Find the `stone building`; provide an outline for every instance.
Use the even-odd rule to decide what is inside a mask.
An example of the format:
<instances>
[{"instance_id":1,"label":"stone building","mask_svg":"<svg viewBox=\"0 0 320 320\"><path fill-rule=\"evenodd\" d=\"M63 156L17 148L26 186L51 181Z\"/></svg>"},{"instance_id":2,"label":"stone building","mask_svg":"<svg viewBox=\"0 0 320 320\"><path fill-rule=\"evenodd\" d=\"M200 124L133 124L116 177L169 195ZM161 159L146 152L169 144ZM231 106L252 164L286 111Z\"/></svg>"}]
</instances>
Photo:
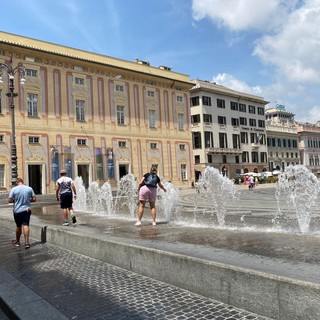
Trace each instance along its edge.
<instances>
[{"instance_id":1,"label":"stone building","mask_svg":"<svg viewBox=\"0 0 320 320\"><path fill-rule=\"evenodd\" d=\"M297 128L294 119L294 114L286 110L284 105L277 105L277 106L269 108L265 111L266 119L267 141L268 151L269 171L282 171L289 165L295 165L300 164L299 146Z\"/></svg>"},{"instance_id":2,"label":"stone building","mask_svg":"<svg viewBox=\"0 0 320 320\"><path fill-rule=\"evenodd\" d=\"M195 80L194 85L190 91L193 153L195 168L195 178L197 180L202 170L207 166L213 166L231 178L247 172L261 172L268 169L265 121L265 106L268 102L261 97L235 91L208 81Z\"/></svg>"},{"instance_id":3,"label":"stone building","mask_svg":"<svg viewBox=\"0 0 320 320\"><path fill-rule=\"evenodd\" d=\"M320 121L314 124L308 123L296 123L299 140L299 148L300 152L301 164L305 165L309 170L315 174L320 175Z\"/></svg>"},{"instance_id":4,"label":"stone building","mask_svg":"<svg viewBox=\"0 0 320 320\"><path fill-rule=\"evenodd\" d=\"M158 167L158 173L161 178L180 186L189 185L193 179L192 146L190 121L189 90L192 86L188 75L175 72L166 66L153 67L146 61L138 59L131 62L8 33L0 32L0 63L9 64L11 57L13 66L23 64L26 70L24 87L19 85L19 76L15 81L15 92L19 94L15 99L15 122L18 163L18 174L39 194L52 193L61 168L65 168L72 178L81 176L86 186L95 180L101 184L108 180L115 187L124 175L131 173L138 179L155 163ZM0 189L7 190L11 187L11 161L10 154L12 139L12 132L10 102L6 94L8 90L8 78L6 73L2 72L2 83L0 83Z\"/></svg>"}]
</instances>

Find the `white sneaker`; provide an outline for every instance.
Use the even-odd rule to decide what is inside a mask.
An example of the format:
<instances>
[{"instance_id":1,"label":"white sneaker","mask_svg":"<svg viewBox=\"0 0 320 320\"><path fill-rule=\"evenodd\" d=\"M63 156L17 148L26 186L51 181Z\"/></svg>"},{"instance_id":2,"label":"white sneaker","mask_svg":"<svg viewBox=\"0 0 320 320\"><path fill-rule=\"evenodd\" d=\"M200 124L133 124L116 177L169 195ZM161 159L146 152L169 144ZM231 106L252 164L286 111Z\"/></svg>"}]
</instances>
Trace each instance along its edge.
<instances>
[{"instance_id":1,"label":"white sneaker","mask_svg":"<svg viewBox=\"0 0 320 320\"><path fill-rule=\"evenodd\" d=\"M156 224L156 221L153 221L152 224L154 226L156 226L157 222Z\"/></svg>"},{"instance_id":2,"label":"white sneaker","mask_svg":"<svg viewBox=\"0 0 320 320\"><path fill-rule=\"evenodd\" d=\"M135 226L141 226L141 221L137 221L135 224Z\"/></svg>"},{"instance_id":3,"label":"white sneaker","mask_svg":"<svg viewBox=\"0 0 320 320\"><path fill-rule=\"evenodd\" d=\"M69 222L67 221L63 221L65 222L61 225L65 226L69 226Z\"/></svg>"}]
</instances>

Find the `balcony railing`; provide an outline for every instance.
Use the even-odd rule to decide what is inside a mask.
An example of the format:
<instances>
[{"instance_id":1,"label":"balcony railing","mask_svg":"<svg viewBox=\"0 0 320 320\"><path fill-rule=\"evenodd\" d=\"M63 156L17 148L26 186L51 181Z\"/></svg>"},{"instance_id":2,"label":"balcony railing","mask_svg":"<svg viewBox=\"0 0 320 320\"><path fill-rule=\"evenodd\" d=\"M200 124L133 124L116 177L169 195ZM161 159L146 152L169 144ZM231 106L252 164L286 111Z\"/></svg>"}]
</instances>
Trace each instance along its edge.
<instances>
[{"instance_id":1,"label":"balcony railing","mask_svg":"<svg viewBox=\"0 0 320 320\"><path fill-rule=\"evenodd\" d=\"M207 153L216 154L236 154L234 155L240 154L242 153L242 149L226 148L219 148L212 147L208 148L205 148L205 150Z\"/></svg>"}]
</instances>

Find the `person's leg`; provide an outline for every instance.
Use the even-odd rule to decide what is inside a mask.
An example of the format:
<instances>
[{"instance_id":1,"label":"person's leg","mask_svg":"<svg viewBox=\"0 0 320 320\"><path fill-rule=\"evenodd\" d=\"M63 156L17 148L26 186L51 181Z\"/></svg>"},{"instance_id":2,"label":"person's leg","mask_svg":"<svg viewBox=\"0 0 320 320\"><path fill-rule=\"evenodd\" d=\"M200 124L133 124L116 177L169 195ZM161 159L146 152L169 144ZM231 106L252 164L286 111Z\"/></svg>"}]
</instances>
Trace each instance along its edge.
<instances>
[{"instance_id":1,"label":"person's leg","mask_svg":"<svg viewBox=\"0 0 320 320\"><path fill-rule=\"evenodd\" d=\"M149 201L151 212L152 220L152 224L155 225L156 225L156 212L155 201Z\"/></svg>"},{"instance_id":2,"label":"person's leg","mask_svg":"<svg viewBox=\"0 0 320 320\"><path fill-rule=\"evenodd\" d=\"M141 221L144 213L144 209L145 207L146 201L142 200L140 200L138 212L138 218L137 225L141 224Z\"/></svg>"},{"instance_id":3,"label":"person's leg","mask_svg":"<svg viewBox=\"0 0 320 320\"><path fill-rule=\"evenodd\" d=\"M28 225L23 225L23 231L25 242L25 247L27 250L30 246L29 241L29 236L30 230Z\"/></svg>"},{"instance_id":4,"label":"person's leg","mask_svg":"<svg viewBox=\"0 0 320 320\"><path fill-rule=\"evenodd\" d=\"M68 209L67 208L63 208L63 212L64 220L68 220Z\"/></svg>"},{"instance_id":5,"label":"person's leg","mask_svg":"<svg viewBox=\"0 0 320 320\"><path fill-rule=\"evenodd\" d=\"M22 229L21 226L16 226L16 241L15 239L14 244L19 245L20 245L20 238L22 233Z\"/></svg>"}]
</instances>

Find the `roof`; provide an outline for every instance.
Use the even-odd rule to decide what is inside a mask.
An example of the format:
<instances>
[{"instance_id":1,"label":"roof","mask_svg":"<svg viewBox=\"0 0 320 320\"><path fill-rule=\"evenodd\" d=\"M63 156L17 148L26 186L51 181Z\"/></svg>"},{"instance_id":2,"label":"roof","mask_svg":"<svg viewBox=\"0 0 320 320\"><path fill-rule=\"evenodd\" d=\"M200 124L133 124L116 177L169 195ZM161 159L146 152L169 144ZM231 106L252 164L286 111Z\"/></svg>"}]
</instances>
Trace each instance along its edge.
<instances>
[{"instance_id":1,"label":"roof","mask_svg":"<svg viewBox=\"0 0 320 320\"><path fill-rule=\"evenodd\" d=\"M60 45L35 39L0 31L0 44L2 43L38 51L72 58L114 67L147 74L152 76L156 76L182 82L189 83L190 85L190 80L189 75L170 71L169 68L161 68L153 67L147 64L142 64L128 61L82 50Z\"/></svg>"},{"instance_id":2,"label":"roof","mask_svg":"<svg viewBox=\"0 0 320 320\"><path fill-rule=\"evenodd\" d=\"M245 93L230 89L221 85L219 85L214 82L205 81L201 80L192 80L191 82L195 84L190 90L191 91L189 92L202 90L215 93L227 95L246 100L253 101L266 105L270 102L264 100L263 97L258 96Z\"/></svg>"}]
</instances>

